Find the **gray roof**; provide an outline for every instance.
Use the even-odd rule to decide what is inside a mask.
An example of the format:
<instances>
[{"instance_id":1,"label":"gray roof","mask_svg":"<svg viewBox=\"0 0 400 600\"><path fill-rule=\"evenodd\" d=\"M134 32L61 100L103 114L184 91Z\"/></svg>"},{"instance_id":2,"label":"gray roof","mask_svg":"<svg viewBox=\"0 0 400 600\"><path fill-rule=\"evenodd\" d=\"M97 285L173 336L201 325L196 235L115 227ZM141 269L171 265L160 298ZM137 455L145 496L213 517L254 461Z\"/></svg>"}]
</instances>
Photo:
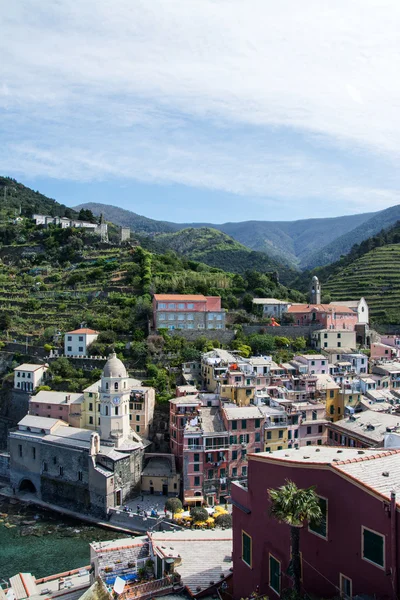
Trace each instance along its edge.
<instances>
[{"instance_id":1,"label":"gray roof","mask_svg":"<svg viewBox=\"0 0 400 600\"><path fill-rule=\"evenodd\" d=\"M383 454L393 452L393 450L375 449L363 449L322 446L307 446L296 449L275 450L273 453L265 452L249 455L250 459L263 459L290 462L298 462L304 464L317 463L330 465L339 462L373 457L377 455L380 456Z\"/></svg>"},{"instance_id":2,"label":"gray roof","mask_svg":"<svg viewBox=\"0 0 400 600\"><path fill-rule=\"evenodd\" d=\"M285 305L292 304L292 302L288 300L286 301L281 300L274 298L253 298L253 304L272 305Z\"/></svg>"},{"instance_id":3,"label":"gray roof","mask_svg":"<svg viewBox=\"0 0 400 600\"><path fill-rule=\"evenodd\" d=\"M262 414L259 408L255 406L247 406L243 407L233 406L226 406L226 405L222 408L224 409L227 420L246 419L251 419L262 418Z\"/></svg>"},{"instance_id":4,"label":"gray roof","mask_svg":"<svg viewBox=\"0 0 400 600\"><path fill-rule=\"evenodd\" d=\"M37 364L23 363L14 369L14 371L20 371L33 372L41 368L48 368L48 365L41 364Z\"/></svg>"},{"instance_id":5,"label":"gray roof","mask_svg":"<svg viewBox=\"0 0 400 600\"><path fill-rule=\"evenodd\" d=\"M42 442L49 442L53 444L73 447L78 448L90 448L91 436L93 435L93 431L72 427L59 427L55 432L45 436Z\"/></svg>"},{"instance_id":6,"label":"gray roof","mask_svg":"<svg viewBox=\"0 0 400 600\"><path fill-rule=\"evenodd\" d=\"M103 376L109 378L127 378L127 372L125 367L122 361L118 359L115 353L111 354L106 363L103 370Z\"/></svg>"},{"instance_id":7,"label":"gray roof","mask_svg":"<svg viewBox=\"0 0 400 600\"><path fill-rule=\"evenodd\" d=\"M142 471L142 476L165 476L167 477L175 474L175 470L174 470L171 462L172 458L162 457L150 457Z\"/></svg>"},{"instance_id":8,"label":"gray roof","mask_svg":"<svg viewBox=\"0 0 400 600\"><path fill-rule=\"evenodd\" d=\"M215 530L198 530L167 532L157 532L151 533L151 538L158 551L166 557L176 557L180 555L182 563L174 568L181 576L182 582L191 594L195 595L199 593L198 586L203 591L209 588L212 581L216 583L222 579L221 575L226 577L230 574L232 549L232 530Z\"/></svg>"},{"instance_id":9,"label":"gray roof","mask_svg":"<svg viewBox=\"0 0 400 600\"><path fill-rule=\"evenodd\" d=\"M219 414L219 407L202 407L199 412L202 420L201 423L201 427L204 433L211 433L222 432L226 431L224 424Z\"/></svg>"},{"instance_id":10,"label":"gray roof","mask_svg":"<svg viewBox=\"0 0 400 600\"><path fill-rule=\"evenodd\" d=\"M55 391L51 391L41 390L34 396L32 396L30 401L33 403L62 404L70 404L81 403L84 401L84 397L82 393L75 393Z\"/></svg>"},{"instance_id":11,"label":"gray roof","mask_svg":"<svg viewBox=\"0 0 400 600\"><path fill-rule=\"evenodd\" d=\"M41 429L49 430L53 427L58 424L67 425L61 420L31 415L26 415L22 420L18 422L18 426L29 427Z\"/></svg>"},{"instance_id":12,"label":"gray roof","mask_svg":"<svg viewBox=\"0 0 400 600\"><path fill-rule=\"evenodd\" d=\"M351 417L332 423L330 426L351 434L361 436L374 443L382 443L386 432L387 428L393 429L400 428L400 416L377 412L372 410L367 410Z\"/></svg>"},{"instance_id":13,"label":"gray roof","mask_svg":"<svg viewBox=\"0 0 400 600\"><path fill-rule=\"evenodd\" d=\"M197 393L195 394L189 394L185 396L180 397L169 400L170 403L173 404L177 405L182 404L182 405L189 404L201 404L201 399L200 401L199 397Z\"/></svg>"},{"instance_id":14,"label":"gray roof","mask_svg":"<svg viewBox=\"0 0 400 600\"><path fill-rule=\"evenodd\" d=\"M391 495L391 491L395 491L397 498L400 498L400 451L393 451L388 454L380 454L375 456L374 460L366 460L336 465L337 469L349 475L389 499ZM400 504L398 499L397 504Z\"/></svg>"}]
</instances>

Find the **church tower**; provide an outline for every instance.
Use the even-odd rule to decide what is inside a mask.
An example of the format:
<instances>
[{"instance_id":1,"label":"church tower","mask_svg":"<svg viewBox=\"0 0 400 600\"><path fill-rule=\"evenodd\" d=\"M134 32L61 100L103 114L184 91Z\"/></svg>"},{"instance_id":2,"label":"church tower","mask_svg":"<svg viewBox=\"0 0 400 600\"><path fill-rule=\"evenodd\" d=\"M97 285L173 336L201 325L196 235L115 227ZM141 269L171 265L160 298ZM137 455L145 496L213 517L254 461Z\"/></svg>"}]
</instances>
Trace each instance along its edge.
<instances>
[{"instance_id":1,"label":"church tower","mask_svg":"<svg viewBox=\"0 0 400 600\"><path fill-rule=\"evenodd\" d=\"M321 287L318 278L319 277L313 276L311 281L310 288L310 304L320 304L321 302Z\"/></svg>"},{"instance_id":2,"label":"church tower","mask_svg":"<svg viewBox=\"0 0 400 600\"><path fill-rule=\"evenodd\" d=\"M101 379L100 398L100 432L102 440L108 440L114 442L116 447L120 447L128 438L130 433L129 410L129 402L130 394L128 382L128 375L125 367L121 360L120 361L114 352L109 357L105 365Z\"/></svg>"}]
</instances>

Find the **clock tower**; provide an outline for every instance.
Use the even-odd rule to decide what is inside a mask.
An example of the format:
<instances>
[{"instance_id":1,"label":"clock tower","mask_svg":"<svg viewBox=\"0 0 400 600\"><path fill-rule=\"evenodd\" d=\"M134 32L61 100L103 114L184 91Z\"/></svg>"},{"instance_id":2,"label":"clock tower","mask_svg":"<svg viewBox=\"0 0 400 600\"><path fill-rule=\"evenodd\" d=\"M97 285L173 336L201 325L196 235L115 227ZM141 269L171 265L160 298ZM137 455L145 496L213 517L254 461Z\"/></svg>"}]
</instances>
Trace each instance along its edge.
<instances>
[{"instance_id":1,"label":"clock tower","mask_svg":"<svg viewBox=\"0 0 400 600\"><path fill-rule=\"evenodd\" d=\"M100 434L102 440L108 440L113 442L118 449L129 437L130 432L129 411L129 402L130 394L128 382L128 375L125 367L121 360L120 361L114 352L109 357L103 371L101 379L100 398Z\"/></svg>"}]
</instances>

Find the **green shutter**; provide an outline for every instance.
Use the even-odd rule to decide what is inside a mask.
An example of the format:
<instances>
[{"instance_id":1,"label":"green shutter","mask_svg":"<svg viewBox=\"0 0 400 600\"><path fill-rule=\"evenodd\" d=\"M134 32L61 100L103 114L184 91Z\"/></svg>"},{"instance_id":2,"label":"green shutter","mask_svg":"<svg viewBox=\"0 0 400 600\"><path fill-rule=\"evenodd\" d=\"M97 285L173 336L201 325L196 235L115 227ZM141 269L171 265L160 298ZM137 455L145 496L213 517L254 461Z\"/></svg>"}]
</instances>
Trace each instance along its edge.
<instances>
[{"instance_id":1,"label":"green shutter","mask_svg":"<svg viewBox=\"0 0 400 600\"><path fill-rule=\"evenodd\" d=\"M367 529L363 529L363 558L364 558L380 566L384 567L384 538L380 535L373 532Z\"/></svg>"},{"instance_id":2,"label":"green shutter","mask_svg":"<svg viewBox=\"0 0 400 600\"><path fill-rule=\"evenodd\" d=\"M280 563L270 554L269 561L269 586L278 594L280 594Z\"/></svg>"},{"instance_id":3,"label":"green shutter","mask_svg":"<svg viewBox=\"0 0 400 600\"><path fill-rule=\"evenodd\" d=\"M245 563L249 566L251 566L251 543L252 541L250 536L243 531L242 534L242 558Z\"/></svg>"}]
</instances>

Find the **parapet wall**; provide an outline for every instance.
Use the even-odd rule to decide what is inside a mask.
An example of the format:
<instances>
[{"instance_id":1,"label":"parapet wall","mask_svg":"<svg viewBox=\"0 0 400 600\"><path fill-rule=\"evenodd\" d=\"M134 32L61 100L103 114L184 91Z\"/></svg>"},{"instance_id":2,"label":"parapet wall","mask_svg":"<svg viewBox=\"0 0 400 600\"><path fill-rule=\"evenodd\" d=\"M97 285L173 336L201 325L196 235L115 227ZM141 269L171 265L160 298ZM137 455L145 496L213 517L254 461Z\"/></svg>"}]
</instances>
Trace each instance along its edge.
<instances>
[{"instance_id":1,"label":"parapet wall","mask_svg":"<svg viewBox=\"0 0 400 600\"><path fill-rule=\"evenodd\" d=\"M305 326L287 325L278 326L256 325L243 325L243 331L246 335L257 334L266 334L274 336L279 336L293 338L303 337L310 340L312 332L322 329L322 325Z\"/></svg>"}]
</instances>

